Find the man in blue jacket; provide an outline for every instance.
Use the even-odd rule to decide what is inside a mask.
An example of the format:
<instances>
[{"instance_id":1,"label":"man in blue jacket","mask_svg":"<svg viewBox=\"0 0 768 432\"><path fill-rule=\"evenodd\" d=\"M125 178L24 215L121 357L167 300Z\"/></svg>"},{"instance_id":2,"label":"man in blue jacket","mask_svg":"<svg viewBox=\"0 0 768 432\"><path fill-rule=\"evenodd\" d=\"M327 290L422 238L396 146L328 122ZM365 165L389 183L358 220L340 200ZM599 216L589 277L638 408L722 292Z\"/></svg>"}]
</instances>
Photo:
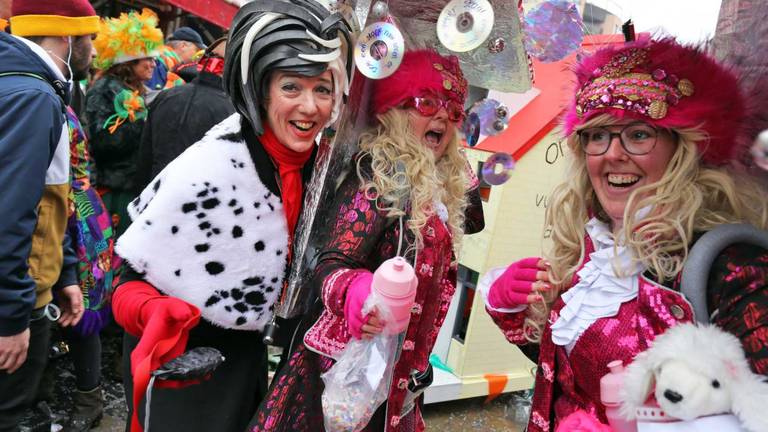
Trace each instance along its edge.
<instances>
[{"instance_id":1,"label":"man in blue jacket","mask_svg":"<svg viewBox=\"0 0 768 432\"><path fill-rule=\"evenodd\" d=\"M75 325L83 313L82 297L75 274L76 258L65 235L69 186L69 133L64 113L69 100L73 71L87 70L91 57L91 36L98 31L98 17L88 0L13 0L10 21L12 35L0 32L0 154L0 256L0 431L16 431L23 411L32 402L47 359L50 320L58 320L62 326ZM51 304L52 290L56 290L60 309Z\"/></svg>"}]
</instances>

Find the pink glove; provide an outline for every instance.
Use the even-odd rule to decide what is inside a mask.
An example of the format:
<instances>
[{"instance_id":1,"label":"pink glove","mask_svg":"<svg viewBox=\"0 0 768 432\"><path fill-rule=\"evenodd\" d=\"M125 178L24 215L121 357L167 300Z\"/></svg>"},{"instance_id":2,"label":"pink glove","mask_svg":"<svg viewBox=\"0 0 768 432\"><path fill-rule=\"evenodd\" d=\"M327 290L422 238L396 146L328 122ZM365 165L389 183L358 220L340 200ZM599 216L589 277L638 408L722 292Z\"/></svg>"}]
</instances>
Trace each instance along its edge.
<instances>
[{"instance_id":1,"label":"pink glove","mask_svg":"<svg viewBox=\"0 0 768 432\"><path fill-rule=\"evenodd\" d=\"M603 424L591 415L582 410L580 410L572 413L559 423L556 432L612 432L612 428L610 426Z\"/></svg>"},{"instance_id":2,"label":"pink glove","mask_svg":"<svg viewBox=\"0 0 768 432\"><path fill-rule=\"evenodd\" d=\"M544 270L537 265L542 258L534 257L529 257L511 264L498 279L494 282L489 291L488 298L490 305L495 308L512 308L529 303L528 298L533 289L533 284L538 281L537 276L537 272Z\"/></svg>"},{"instance_id":3,"label":"pink glove","mask_svg":"<svg viewBox=\"0 0 768 432\"><path fill-rule=\"evenodd\" d=\"M344 308L344 313L348 331L354 337L358 339L362 338L362 328L367 320L367 316L363 316L362 309L364 304L371 292L371 288L373 277L372 272L365 272L357 276L350 284L347 290Z\"/></svg>"}]
</instances>

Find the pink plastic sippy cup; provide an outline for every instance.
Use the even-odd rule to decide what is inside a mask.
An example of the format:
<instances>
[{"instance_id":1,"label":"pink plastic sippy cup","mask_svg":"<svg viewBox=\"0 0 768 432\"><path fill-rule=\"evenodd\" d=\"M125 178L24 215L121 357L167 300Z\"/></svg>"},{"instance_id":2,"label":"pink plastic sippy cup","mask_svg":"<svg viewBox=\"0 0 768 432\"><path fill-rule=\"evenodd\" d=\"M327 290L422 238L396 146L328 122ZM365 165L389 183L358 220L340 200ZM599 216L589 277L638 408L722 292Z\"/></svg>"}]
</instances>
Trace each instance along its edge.
<instances>
[{"instance_id":1,"label":"pink plastic sippy cup","mask_svg":"<svg viewBox=\"0 0 768 432\"><path fill-rule=\"evenodd\" d=\"M392 320L386 324L385 332L391 334L398 334L406 329L410 319L411 311L414 301L418 282L413 268L406 260L398 256L385 261L379 267L373 275L372 290L378 297L383 305L388 309Z\"/></svg>"},{"instance_id":2,"label":"pink plastic sippy cup","mask_svg":"<svg viewBox=\"0 0 768 432\"><path fill-rule=\"evenodd\" d=\"M621 401L619 396L621 388L623 387L624 373L624 368L621 360L615 360L607 364L610 372L602 377L600 381L600 396L602 404L605 406L605 411L610 427L616 432L637 432L637 427L636 422L624 419L619 413L620 403Z\"/></svg>"}]
</instances>

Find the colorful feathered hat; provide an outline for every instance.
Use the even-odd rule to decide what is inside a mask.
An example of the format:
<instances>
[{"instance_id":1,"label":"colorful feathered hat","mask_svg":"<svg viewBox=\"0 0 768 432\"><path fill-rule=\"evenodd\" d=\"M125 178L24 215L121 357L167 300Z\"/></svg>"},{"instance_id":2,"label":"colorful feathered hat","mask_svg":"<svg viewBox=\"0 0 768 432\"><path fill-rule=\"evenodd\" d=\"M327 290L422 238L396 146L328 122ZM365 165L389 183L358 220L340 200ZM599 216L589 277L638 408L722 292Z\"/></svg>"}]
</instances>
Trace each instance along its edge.
<instances>
[{"instance_id":1,"label":"colorful feathered hat","mask_svg":"<svg viewBox=\"0 0 768 432\"><path fill-rule=\"evenodd\" d=\"M454 56L442 56L434 50L425 49L421 50L406 51L399 67L391 76L375 81L372 93L372 113L380 114L403 103L407 98L420 96L426 93L434 93L442 95L463 105L466 99L468 88L468 84L461 70L458 58Z\"/></svg>"},{"instance_id":2,"label":"colorful feathered hat","mask_svg":"<svg viewBox=\"0 0 768 432\"><path fill-rule=\"evenodd\" d=\"M11 13L10 22L12 34L23 37L32 36L79 36L93 34L98 31L99 18L88 0L13 0L11 7Z\"/></svg>"},{"instance_id":3,"label":"colorful feathered hat","mask_svg":"<svg viewBox=\"0 0 768 432\"><path fill-rule=\"evenodd\" d=\"M99 25L99 32L93 44L97 54L93 62L95 67L105 70L115 65L143 58L154 57L158 55L158 49L163 43L163 35L158 26L158 17L152 10L144 8L140 13L134 11L123 13L117 18L106 19L101 21Z\"/></svg>"},{"instance_id":4,"label":"colorful feathered hat","mask_svg":"<svg viewBox=\"0 0 768 432\"><path fill-rule=\"evenodd\" d=\"M736 75L704 52L701 48L681 45L672 38L653 40L648 38L616 47L603 49L584 59L575 66L576 82L576 94L568 106L564 118L565 133L569 135L588 120L600 114L609 114L615 117L643 120L658 127L670 129L687 128L701 128L709 138L697 144L705 162L715 165L725 164L734 158L736 149L735 143L742 133L745 110L745 102Z\"/></svg>"}]
</instances>

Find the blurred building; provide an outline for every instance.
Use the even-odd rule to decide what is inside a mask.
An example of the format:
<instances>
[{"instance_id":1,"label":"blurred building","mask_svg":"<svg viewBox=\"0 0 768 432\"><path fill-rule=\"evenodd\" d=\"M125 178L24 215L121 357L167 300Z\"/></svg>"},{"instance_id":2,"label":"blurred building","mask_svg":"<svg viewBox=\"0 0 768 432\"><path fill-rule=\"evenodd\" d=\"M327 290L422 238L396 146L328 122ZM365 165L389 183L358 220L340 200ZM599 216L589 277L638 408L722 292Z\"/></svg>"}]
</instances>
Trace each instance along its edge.
<instances>
[{"instance_id":1,"label":"blurred building","mask_svg":"<svg viewBox=\"0 0 768 432\"><path fill-rule=\"evenodd\" d=\"M608 10L596 4L598 2L593 2L585 0L579 0L579 7L585 27L585 33L593 35L621 33L622 22L620 18Z\"/></svg>"},{"instance_id":2,"label":"blurred building","mask_svg":"<svg viewBox=\"0 0 768 432\"><path fill-rule=\"evenodd\" d=\"M177 28L181 26L190 26L200 33L206 43L209 43L221 36L228 27L239 7L230 1L224 0L90 0L100 17L114 17L123 12L136 9L149 8L156 12L160 20L160 27L164 34L169 35Z\"/></svg>"}]
</instances>

